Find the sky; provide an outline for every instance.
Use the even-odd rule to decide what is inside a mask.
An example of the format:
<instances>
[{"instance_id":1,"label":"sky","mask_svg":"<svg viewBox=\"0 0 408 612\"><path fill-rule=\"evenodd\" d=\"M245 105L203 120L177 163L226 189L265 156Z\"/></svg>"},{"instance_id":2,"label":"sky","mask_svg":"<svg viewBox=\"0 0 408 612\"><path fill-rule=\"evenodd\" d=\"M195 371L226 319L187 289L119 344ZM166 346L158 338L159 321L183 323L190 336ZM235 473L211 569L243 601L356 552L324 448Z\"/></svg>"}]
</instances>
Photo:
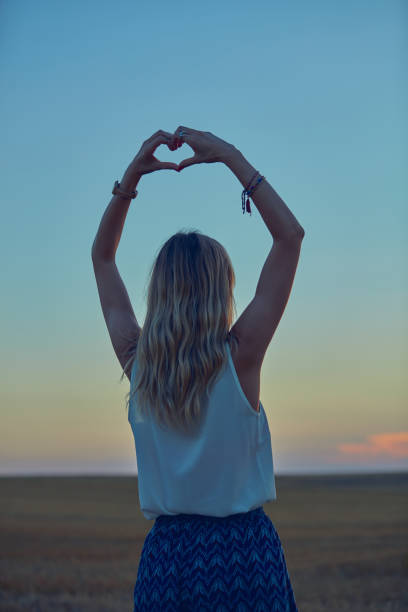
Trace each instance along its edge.
<instances>
[{"instance_id":1,"label":"sky","mask_svg":"<svg viewBox=\"0 0 408 612\"><path fill-rule=\"evenodd\" d=\"M135 446L125 407L129 386L112 347L100 305L91 259L91 247L115 180L119 180L144 141L159 129L172 132L180 125L211 132L237 147L251 164L264 175L306 230L290 299L262 364L260 397L268 419L276 474L389 471L408 470L408 386L406 376L408 358L407 205L408 186L407 49L408 4L402 0L331 1L177 2L13 2L9 0L0 4L0 99L2 191L1 226L2 275L0 371L0 474L136 474ZM236 277L235 297L238 317L252 299L261 270L273 240L254 204L252 216L241 212L241 184L226 165L217 163L191 166L180 174L168 169L142 176L128 214L115 259L141 326L145 317L148 270L163 243L179 229L197 229L222 243L231 257ZM173 153L163 146L156 150L157 158L177 163L193 154L187 144Z\"/></svg>"}]
</instances>

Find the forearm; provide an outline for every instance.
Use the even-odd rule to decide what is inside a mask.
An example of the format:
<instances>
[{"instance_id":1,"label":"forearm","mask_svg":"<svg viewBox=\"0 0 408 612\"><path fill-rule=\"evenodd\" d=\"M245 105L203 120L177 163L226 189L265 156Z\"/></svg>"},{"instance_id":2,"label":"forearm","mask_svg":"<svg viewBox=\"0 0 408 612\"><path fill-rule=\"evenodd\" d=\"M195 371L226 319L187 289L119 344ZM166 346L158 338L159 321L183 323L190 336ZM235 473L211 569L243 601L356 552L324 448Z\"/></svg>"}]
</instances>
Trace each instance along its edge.
<instances>
[{"instance_id":1,"label":"forearm","mask_svg":"<svg viewBox=\"0 0 408 612\"><path fill-rule=\"evenodd\" d=\"M99 226L92 248L92 257L107 260L114 260L119 243L130 204L132 200L129 198L124 198L118 195L114 195L104 213ZM130 164L120 182L120 188L125 192L129 193L135 189L141 177Z\"/></svg>"},{"instance_id":2,"label":"forearm","mask_svg":"<svg viewBox=\"0 0 408 612\"><path fill-rule=\"evenodd\" d=\"M276 240L287 238L291 238L295 235L299 235L303 236L304 230L290 210L269 183L265 177L258 185L250 198L253 200L272 236ZM234 147L228 155L222 160L231 170L236 176L246 190L250 180L257 171L245 158L239 150ZM253 185L259 177L258 174L252 182Z\"/></svg>"}]
</instances>

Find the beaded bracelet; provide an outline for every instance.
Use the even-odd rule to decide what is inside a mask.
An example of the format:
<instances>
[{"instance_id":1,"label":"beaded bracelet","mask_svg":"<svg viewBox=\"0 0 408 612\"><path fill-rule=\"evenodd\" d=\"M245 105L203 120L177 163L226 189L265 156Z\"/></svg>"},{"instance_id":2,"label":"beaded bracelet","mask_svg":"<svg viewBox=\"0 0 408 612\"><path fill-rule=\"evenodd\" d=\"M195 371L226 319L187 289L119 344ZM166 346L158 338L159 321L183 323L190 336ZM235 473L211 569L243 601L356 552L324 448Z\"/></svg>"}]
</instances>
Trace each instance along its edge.
<instances>
[{"instance_id":1,"label":"beaded bracelet","mask_svg":"<svg viewBox=\"0 0 408 612\"><path fill-rule=\"evenodd\" d=\"M259 172L257 171L253 176L249 182L247 188L243 190L242 195L242 207L243 215L245 212L245 196L247 196L246 205L246 211L250 213L251 216L251 211L249 197L252 197L252 195L256 188L259 184L265 178L264 176L260 176L257 181L253 186L249 188L249 186L254 178Z\"/></svg>"}]
</instances>

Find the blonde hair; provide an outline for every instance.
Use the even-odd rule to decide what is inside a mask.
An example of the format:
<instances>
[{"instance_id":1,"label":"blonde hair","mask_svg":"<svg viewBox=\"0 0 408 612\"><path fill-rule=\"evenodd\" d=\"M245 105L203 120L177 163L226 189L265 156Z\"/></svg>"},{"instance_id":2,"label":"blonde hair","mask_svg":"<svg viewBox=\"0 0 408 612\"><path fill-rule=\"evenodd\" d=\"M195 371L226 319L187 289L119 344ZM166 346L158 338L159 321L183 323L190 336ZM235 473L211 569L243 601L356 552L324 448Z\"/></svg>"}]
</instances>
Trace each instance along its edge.
<instances>
[{"instance_id":1,"label":"blonde hair","mask_svg":"<svg viewBox=\"0 0 408 612\"><path fill-rule=\"evenodd\" d=\"M198 231L180 230L163 244L150 270L146 317L138 340L129 352L133 352L122 373L122 379L128 364L137 361L133 392L128 391L127 410L135 393L138 392L138 405L142 414L146 415L150 412L158 423L186 433L194 430L201 420L202 410L202 397L207 397L228 359L225 343L238 343L238 339L229 331L236 313L236 307L233 291L235 287L235 275L231 261L224 247L216 240Z\"/></svg>"}]
</instances>

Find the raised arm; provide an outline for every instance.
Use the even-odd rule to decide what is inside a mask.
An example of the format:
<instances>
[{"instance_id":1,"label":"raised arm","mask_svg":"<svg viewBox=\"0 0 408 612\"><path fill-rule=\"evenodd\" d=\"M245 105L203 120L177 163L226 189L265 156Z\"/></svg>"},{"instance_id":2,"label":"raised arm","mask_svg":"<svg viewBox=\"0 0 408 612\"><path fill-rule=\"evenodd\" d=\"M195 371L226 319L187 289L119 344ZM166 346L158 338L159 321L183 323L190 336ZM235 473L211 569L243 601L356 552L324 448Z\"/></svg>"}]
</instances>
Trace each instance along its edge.
<instances>
[{"instance_id":1,"label":"raised arm","mask_svg":"<svg viewBox=\"0 0 408 612\"><path fill-rule=\"evenodd\" d=\"M284 312L291 291L300 254L301 245L305 232L296 218L265 178L259 184L251 197L273 238L273 245L263 266L256 289L254 297L233 326L231 330L240 340L239 359L241 366L248 371L252 368L259 371L266 351ZM233 147L226 155L223 160L245 188L256 172L255 168L247 161L240 151Z\"/></svg>"},{"instance_id":2,"label":"raised arm","mask_svg":"<svg viewBox=\"0 0 408 612\"><path fill-rule=\"evenodd\" d=\"M296 218L266 179L262 179L251 196L273 238L273 245L263 266L253 299L230 330L238 337L240 346L238 360L245 370L259 370L267 348L274 334L285 309L291 290L300 253L301 245L305 232ZM199 131L180 125L175 134L176 142L186 142L194 151L195 155L182 161L179 165L180 170L192 164L221 162L227 165L246 190L256 171L235 146L221 139L210 132ZM176 136L181 133L180 139Z\"/></svg>"},{"instance_id":3,"label":"raised arm","mask_svg":"<svg viewBox=\"0 0 408 612\"><path fill-rule=\"evenodd\" d=\"M251 198L255 204L261 215L274 240L297 237L303 237L305 233L304 230L296 218L265 177L256 188ZM241 152L233 146L230 151L226 151L225 155L222 160L236 176L245 189L249 182L257 170L249 163Z\"/></svg>"}]
</instances>

